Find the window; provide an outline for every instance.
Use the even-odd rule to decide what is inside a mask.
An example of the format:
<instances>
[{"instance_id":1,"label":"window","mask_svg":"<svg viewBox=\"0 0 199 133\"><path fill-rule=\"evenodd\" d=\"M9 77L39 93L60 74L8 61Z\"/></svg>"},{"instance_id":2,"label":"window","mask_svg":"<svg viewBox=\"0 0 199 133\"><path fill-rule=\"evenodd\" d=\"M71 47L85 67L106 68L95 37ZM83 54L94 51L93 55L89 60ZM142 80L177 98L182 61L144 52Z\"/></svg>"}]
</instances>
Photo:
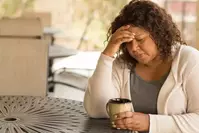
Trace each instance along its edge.
<instances>
[{"instance_id":1,"label":"window","mask_svg":"<svg viewBox=\"0 0 199 133\"><path fill-rule=\"evenodd\" d=\"M197 0L165 0L164 2L164 6L167 11L172 15L174 22L176 22L180 31L181 31L183 39L188 43L186 44L196 47L196 25L197 17L196 10Z\"/></svg>"}]
</instances>

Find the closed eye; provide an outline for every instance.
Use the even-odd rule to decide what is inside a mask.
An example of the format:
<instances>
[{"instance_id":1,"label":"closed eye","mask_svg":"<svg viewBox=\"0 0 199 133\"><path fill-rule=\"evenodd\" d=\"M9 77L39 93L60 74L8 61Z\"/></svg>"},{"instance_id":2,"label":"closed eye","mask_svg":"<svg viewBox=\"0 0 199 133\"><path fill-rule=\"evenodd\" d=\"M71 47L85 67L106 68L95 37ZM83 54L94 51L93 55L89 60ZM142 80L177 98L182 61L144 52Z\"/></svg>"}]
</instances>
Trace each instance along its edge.
<instances>
[{"instance_id":1,"label":"closed eye","mask_svg":"<svg viewBox=\"0 0 199 133\"><path fill-rule=\"evenodd\" d=\"M144 41L144 39L137 39L135 40L139 43L143 43Z\"/></svg>"},{"instance_id":2,"label":"closed eye","mask_svg":"<svg viewBox=\"0 0 199 133\"><path fill-rule=\"evenodd\" d=\"M136 39L136 41L142 41L144 39Z\"/></svg>"}]
</instances>

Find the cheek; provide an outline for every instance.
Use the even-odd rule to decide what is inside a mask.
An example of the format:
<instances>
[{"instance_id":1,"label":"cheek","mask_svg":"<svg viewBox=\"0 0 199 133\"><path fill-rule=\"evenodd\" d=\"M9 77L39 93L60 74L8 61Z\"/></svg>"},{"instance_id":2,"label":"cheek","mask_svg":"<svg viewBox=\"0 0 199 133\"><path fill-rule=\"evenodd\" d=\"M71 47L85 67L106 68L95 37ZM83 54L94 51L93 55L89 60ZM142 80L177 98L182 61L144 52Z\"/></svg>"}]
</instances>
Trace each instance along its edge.
<instances>
[{"instance_id":1,"label":"cheek","mask_svg":"<svg viewBox=\"0 0 199 133\"><path fill-rule=\"evenodd\" d=\"M153 51L150 47L141 47L142 51L144 51L145 54L149 56L153 55L154 52Z\"/></svg>"},{"instance_id":2,"label":"cheek","mask_svg":"<svg viewBox=\"0 0 199 133\"><path fill-rule=\"evenodd\" d=\"M131 50L131 46L128 44L126 44L126 48L129 53Z\"/></svg>"},{"instance_id":3,"label":"cheek","mask_svg":"<svg viewBox=\"0 0 199 133\"><path fill-rule=\"evenodd\" d=\"M158 52L156 45L152 42L150 41L151 42L146 42L138 47L136 51L133 51L132 45L134 44L130 44L130 43L126 45L127 50L132 57L135 57L134 52L138 52L136 53L141 54L143 53L145 58L150 60L151 59L155 58L157 56Z\"/></svg>"},{"instance_id":4,"label":"cheek","mask_svg":"<svg viewBox=\"0 0 199 133\"><path fill-rule=\"evenodd\" d=\"M158 50L155 44L153 43L149 44L151 43L147 44L143 45L144 46L140 48L144 51L144 53L151 57L153 57L157 56L158 52Z\"/></svg>"},{"instance_id":5,"label":"cheek","mask_svg":"<svg viewBox=\"0 0 199 133\"><path fill-rule=\"evenodd\" d=\"M133 57L133 52L131 46L132 45L127 44L129 45L126 45L127 50L129 54Z\"/></svg>"}]
</instances>

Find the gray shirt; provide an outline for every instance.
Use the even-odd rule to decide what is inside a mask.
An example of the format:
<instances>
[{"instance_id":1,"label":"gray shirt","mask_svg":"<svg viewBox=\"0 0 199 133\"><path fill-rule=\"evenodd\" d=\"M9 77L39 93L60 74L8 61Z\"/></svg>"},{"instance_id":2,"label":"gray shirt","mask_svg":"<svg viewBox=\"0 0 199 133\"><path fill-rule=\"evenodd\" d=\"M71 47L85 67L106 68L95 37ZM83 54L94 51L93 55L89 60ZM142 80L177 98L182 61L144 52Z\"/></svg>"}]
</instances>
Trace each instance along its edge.
<instances>
[{"instance_id":1,"label":"gray shirt","mask_svg":"<svg viewBox=\"0 0 199 133\"><path fill-rule=\"evenodd\" d=\"M140 112L148 114L157 114L157 100L159 92L167 77L169 73L168 73L165 75L159 80L155 81L151 81L149 82L144 80L136 74L137 73L133 70L131 73L130 77L131 91L131 96L133 105L135 112ZM146 132L141 132L144 133L148 133Z\"/></svg>"}]
</instances>

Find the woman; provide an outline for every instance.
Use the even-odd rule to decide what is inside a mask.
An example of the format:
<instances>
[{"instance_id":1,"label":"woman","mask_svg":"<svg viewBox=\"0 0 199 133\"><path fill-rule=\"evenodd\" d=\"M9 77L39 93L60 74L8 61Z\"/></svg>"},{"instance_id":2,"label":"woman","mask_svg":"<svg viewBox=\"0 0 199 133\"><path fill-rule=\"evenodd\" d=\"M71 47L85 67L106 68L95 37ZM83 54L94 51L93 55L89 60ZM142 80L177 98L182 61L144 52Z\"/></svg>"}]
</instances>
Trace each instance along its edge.
<instances>
[{"instance_id":1,"label":"woman","mask_svg":"<svg viewBox=\"0 0 199 133\"><path fill-rule=\"evenodd\" d=\"M116 115L117 119L112 125L119 129L126 129L139 132L160 133L199 133L199 95L199 52L194 48L185 45L181 38L180 33L176 25L172 20L171 16L166 13L166 11L151 1L143 0L133 0L127 5L126 5L112 23L109 32L109 41L107 46L101 55L98 62L95 72L89 80L88 87L85 94L84 103L85 108L89 116L95 118L99 118L108 117L106 112L105 105L109 99L118 97L131 99L134 110L133 112L124 112ZM116 58L113 56L118 53Z\"/></svg>"}]
</instances>

